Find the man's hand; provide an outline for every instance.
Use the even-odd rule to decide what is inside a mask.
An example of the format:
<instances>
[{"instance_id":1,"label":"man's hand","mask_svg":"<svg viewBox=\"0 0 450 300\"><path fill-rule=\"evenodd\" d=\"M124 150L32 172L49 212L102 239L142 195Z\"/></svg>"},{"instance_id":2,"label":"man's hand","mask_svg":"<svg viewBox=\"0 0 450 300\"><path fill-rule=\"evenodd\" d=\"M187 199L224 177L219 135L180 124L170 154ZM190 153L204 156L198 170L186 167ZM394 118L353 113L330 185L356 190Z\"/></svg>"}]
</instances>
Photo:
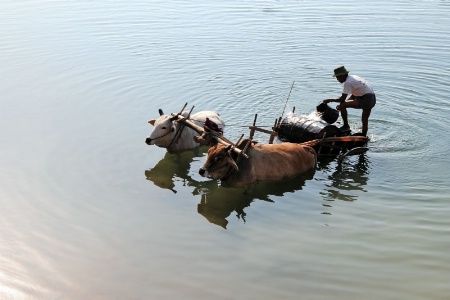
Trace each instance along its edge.
<instances>
[{"instance_id":1,"label":"man's hand","mask_svg":"<svg viewBox=\"0 0 450 300\"><path fill-rule=\"evenodd\" d=\"M322 103L328 104L326 103L332 102L332 99L326 99L322 101L324 102Z\"/></svg>"}]
</instances>

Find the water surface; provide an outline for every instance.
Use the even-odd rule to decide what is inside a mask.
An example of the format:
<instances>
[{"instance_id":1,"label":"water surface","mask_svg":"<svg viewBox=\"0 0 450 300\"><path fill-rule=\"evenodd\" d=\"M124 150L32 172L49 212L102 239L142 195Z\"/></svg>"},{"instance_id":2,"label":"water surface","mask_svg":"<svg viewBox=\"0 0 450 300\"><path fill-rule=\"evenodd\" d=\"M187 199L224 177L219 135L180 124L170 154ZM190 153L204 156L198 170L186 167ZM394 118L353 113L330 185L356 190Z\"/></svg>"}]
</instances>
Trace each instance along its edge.
<instances>
[{"instance_id":1,"label":"water surface","mask_svg":"<svg viewBox=\"0 0 450 300\"><path fill-rule=\"evenodd\" d=\"M209 1L100 1L3 1L0 5L0 96L0 213L0 299L447 299L450 292L449 189L448 185L450 113L448 82L450 75L450 4L446 1L377 1L358 3L347 1L230 1L213 3ZM342 87L330 74L340 64L368 80L374 86L378 98L369 123L370 152L341 161L321 161L314 174L279 183L261 183L246 189L225 188L200 176L197 171L204 159L204 149L173 154L143 144L151 129L146 120L157 117L159 107L167 113L179 111L186 101L195 111L217 109L228 124L225 136L234 141L247 132L257 112L257 125L270 127L282 113L291 85L295 83L285 109L309 114L322 99L340 96ZM349 111L352 129L360 130L360 111ZM259 134L257 139L265 143L269 137Z\"/></svg>"}]
</instances>

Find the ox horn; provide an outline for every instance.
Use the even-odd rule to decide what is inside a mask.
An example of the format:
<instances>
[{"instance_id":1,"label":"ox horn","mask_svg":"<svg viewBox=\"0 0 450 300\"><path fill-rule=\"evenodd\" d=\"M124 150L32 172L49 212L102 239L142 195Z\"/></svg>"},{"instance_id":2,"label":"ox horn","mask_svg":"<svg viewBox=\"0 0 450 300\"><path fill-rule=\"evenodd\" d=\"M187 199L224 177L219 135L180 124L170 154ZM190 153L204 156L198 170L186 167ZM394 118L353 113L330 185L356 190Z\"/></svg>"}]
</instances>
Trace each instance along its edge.
<instances>
[{"instance_id":1,"label":"ox horn","mask_svg":"<svg viewBox=\"0 0 450 300\"><path fill-rule=\"evenodd\" d=\"M162 116L164 114L162 110L162 109L157 110L159 111L160 116Z\"/></svg>"}]
</instances>

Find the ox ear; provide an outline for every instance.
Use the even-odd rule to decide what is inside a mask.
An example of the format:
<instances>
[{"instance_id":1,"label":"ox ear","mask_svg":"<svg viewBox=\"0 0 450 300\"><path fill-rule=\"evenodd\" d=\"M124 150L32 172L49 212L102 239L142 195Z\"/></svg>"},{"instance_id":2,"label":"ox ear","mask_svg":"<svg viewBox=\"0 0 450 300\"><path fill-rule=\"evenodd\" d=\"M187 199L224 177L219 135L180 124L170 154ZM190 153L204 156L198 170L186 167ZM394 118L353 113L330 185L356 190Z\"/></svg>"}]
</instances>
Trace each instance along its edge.
<instances>
[{"instance_id":1,"label":"ox ear","mask_svg":"<svg viewBox=\"0 0 450 300\"><path fill-rule=\"evenodd\" d=\"M151 119L153 120L149 120L148 123L154 126L154 125L156 121L157 120Z\"/></svg>"},{"instance_id":2,"label":"ox ear","mask_svg":"<svg viewBox=\"0 0 450 300\"><path fill-rule=\"evenodd\" d=\"M237 165L233 159L232 160L231 156L228 155L226 158L226 162L232 166L236 171L239 171L239 169Z\"/></svg>"},{"instance_id":3,"label":"ox ear","mask_svg":"<svg viewBox=\"0 0 450 300\"><path fill-rule=\"evenodd\" d=\"M164 114L162 110L162 109L157 110L159 111L160 116L162 116Z\"/></svg>"}]
</instances>

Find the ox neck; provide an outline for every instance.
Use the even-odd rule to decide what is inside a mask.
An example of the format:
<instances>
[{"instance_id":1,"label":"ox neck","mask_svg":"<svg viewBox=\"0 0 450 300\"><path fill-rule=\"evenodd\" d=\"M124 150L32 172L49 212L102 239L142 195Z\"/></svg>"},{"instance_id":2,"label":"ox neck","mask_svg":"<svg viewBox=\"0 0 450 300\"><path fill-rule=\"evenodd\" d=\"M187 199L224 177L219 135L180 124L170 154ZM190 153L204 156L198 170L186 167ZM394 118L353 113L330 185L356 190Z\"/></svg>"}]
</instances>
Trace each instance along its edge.
<instances>
[{"instance_id":1,"label":"ox neck","mask_svg":"<svg viewBox=\"0 0 450 300\"><path fill-rule=\"evenodd\" d=\"M227 181L231 176L234 172L232 171L234 171L233 167L230 166L230 168L228 172L219 180L223 181Z\"/></svg>"}]
</instances>

